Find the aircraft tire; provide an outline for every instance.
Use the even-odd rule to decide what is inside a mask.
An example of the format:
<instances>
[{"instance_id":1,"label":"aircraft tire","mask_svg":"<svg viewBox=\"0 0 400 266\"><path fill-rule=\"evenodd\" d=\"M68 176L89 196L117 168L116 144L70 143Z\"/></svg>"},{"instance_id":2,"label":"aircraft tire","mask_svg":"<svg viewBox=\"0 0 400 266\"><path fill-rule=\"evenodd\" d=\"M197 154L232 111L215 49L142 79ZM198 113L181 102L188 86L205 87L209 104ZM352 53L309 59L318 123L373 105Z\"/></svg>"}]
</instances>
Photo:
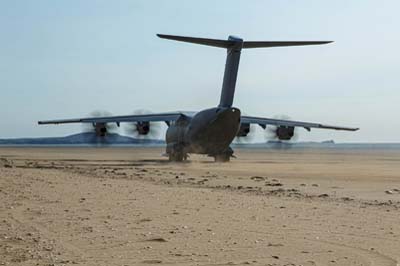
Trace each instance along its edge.
<instances>
[{"instance_id":1,"label":"aircraft tire","mask_svg":"<svg viewBox=\"0 0 400 266\"><path fill-rule=\"evenodd\" d=\"M184 160L185 156L185 154L181 152L174 152L169 154L169 161L174 162L182 162Z\"/></svg>"},{"instance_id":2,"label":"aircraft tire","mask_svg":"<svg viewBox=\"0 0 400 266\"><path fill-rule=\"evenodd\" d=\"M214 156L215 162L229 162L230 160L231 155L226 153L222 154L218 154Z\"/></svg>"}]
</instances>

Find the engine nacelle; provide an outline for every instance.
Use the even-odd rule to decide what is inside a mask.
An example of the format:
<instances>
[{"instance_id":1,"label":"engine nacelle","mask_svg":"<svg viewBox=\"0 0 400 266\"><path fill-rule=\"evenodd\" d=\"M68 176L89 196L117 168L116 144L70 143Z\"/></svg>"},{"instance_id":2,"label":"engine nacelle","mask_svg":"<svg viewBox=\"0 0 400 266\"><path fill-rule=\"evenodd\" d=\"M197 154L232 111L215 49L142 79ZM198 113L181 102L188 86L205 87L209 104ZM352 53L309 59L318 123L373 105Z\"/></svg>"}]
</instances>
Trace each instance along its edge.
<instances>
[{"instance_id":1,"label":"engine nacelle","mask_svg":"<svg viewBox=\"0 0 400 266\"><path fill-rule=\"evenodd\" d=\"M144 121L140 122L137 122L136 124L136 128L139 135L147 135L149 133L150 129L150 122L148 121Z\"/></svg>"},{"instance_id":2,"label":"engine nacelle","mask_svg":"<svg viewBox=\"0 0 400 266\"><path fill-rule=\"evenodd\" d=\"M276 130L276 136L277 136L279 140L290 140L294 135L294 131L295 127L289 126L279 126Z\"/></svg>"},{"instance_id":3,"label":"engine nacelle","mask_svg":"<svg viewBox=\"0 0 400 266\"><path fill-rule=\"evenodd\" d=\"M250 130L250 123L242 123L241 122L240 127L236 135L238 137L245 137L249 134Z\"/></svg>"},{"instance_id":4,"label":"engine nacelle","mask_svg":"<svg viewBox=\"0 0 400 266\"><path fill-rule=\"evenodd\" d=\"M107 127L106 123L96 123L94 124L93 125L95 130L96 136L101 137L105 137L107 133Z\"/></svg>"}]
</instances>

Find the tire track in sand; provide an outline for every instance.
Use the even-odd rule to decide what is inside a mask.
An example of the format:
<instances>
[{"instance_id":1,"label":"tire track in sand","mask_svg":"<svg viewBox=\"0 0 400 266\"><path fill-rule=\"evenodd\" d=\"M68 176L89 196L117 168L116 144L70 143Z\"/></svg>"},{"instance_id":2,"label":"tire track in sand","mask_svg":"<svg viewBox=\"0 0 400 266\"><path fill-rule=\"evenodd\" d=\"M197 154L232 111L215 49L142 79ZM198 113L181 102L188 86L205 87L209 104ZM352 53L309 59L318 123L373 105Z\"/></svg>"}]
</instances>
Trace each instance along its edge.
<instances>
[{"instance_id":1,"label":"tire track in sand","mask_svg":"<svg viewBox=\"0 0 400 266\"><path fill-rule=\"evenodd\" d=\"M296 234L291 234L287 232L283 233L275 233L258 231L244 230L249 232L254 233L273 235L291 239L294 241L314 243L325 245L331 247L336 250L340 250L345 252L349 252L353 254L356 254L362 258L369 262L369 265L374 266L400 266L397 260L387 255L381 253L375 250L371 250L339 243L324 240L316 239L304 238L304 236L296 236Z\"/></svg>"}]
</instances>

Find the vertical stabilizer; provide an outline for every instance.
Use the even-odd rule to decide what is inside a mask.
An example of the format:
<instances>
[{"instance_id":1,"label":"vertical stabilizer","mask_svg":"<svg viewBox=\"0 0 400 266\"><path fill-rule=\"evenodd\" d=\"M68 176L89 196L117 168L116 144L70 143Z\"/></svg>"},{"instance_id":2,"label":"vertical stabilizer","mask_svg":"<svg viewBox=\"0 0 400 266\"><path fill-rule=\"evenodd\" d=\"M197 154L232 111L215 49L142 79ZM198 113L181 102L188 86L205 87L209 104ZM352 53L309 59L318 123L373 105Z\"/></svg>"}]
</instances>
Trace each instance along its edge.
<instances>
[{"instance_id":1,"label":"vertical stabilizer","mask_svg":"<svg viewBox=\"0 0 400 266\"><path fill-rule=\"evenodd\" d=\"M239 65L240 60L241 50L243 46L243 40L229 35L228 41L232 42L231 46L227 48L227 55L224 75L222 88L220 100L219 107L231 107L233 103L234 96L237 77Z\"/></svg>"}]
</instances>

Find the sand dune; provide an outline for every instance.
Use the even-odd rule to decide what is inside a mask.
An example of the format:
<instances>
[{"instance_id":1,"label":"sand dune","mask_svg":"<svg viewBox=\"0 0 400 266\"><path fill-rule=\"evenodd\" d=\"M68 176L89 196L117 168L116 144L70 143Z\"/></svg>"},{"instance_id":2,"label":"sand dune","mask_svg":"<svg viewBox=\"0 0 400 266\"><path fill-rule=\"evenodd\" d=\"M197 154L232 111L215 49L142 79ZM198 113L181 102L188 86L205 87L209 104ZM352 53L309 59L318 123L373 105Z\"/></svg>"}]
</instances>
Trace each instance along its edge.
<instances>
[{"instance_id":1,"label":"sand dune","mask_svg":"<svg viewBox=\"0 0 400 266\"><path fill-rule=\"evenodd\" d=\"M169 163L161 156L162 148L139 149L135 148L0 148L0 265L141 265L158 264L181 265L398 265L400 258L400 151L330 150L295 150L281 151L259 150L237 150L237 159L225 164L216 164L208 157L192 156L189 163Z\"/></svg>"}]
</instances>

